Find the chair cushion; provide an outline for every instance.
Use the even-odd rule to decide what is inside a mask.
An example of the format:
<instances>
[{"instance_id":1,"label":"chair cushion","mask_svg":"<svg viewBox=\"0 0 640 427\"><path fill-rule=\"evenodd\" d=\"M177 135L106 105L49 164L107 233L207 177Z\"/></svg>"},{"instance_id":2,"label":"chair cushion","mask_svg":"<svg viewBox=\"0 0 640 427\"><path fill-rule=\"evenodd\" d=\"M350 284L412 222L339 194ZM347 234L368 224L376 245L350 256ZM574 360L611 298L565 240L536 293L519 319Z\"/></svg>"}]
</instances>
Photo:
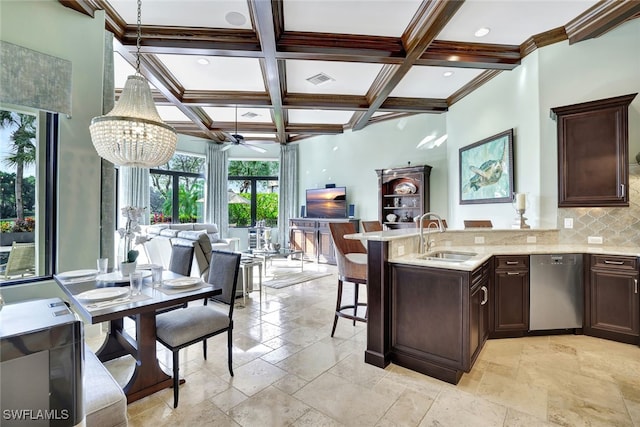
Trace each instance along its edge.
<instances>
[{"instance_id":1,"label":"chair cushion","mask_svg":"<svg viewBox=\"0 0 640 427\"><path fill-rule=\"evenodd\" d=\"M128 422L127 417L127 404L126 397L121 387L115 380L108 371L91 350L85 344L85 372L83 378L83 386L84 402L86 418L86 426L127 426Z\"/></svg>"},{"instance_id":2,"label":"chair cushion","mask_svg":"<svg viewBox=\"0 0 640 427\"><path fill-rule=\"evenodd\" d=\"M213 333L224 330L229 327L230 323L228 313L221 312L210 306L194 306L181 310L176 310L156 316L156 333L158 338L171 347L178 347L184 344Z\"/></svg>"}]
</instances>

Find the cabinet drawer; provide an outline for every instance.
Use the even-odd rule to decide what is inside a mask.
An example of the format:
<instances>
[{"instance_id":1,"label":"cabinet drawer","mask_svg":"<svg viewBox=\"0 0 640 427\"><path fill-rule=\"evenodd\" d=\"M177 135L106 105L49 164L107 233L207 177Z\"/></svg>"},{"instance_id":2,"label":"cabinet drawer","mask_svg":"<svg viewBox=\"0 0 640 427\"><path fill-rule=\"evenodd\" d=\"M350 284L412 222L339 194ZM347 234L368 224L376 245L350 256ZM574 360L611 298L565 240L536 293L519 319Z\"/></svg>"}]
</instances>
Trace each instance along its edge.
<instances>
[{"instance_id":1,"label":"cabinet drawer","mask_svg":"<svg viewBox=\"0 0 640 427\"><path fill-rule=\"evenodd\" d=\"M624 256L591 255L591 267L601 268L621 270L637 270L638 266L638 262L636 257Z\"/></svg>"},{"instance_id":2,"label":"cabinet drawer","mask_svg":"<svg viewBox=\"0 0 640 427\"><path fill-rule=\"evenodd\" d=\"M528 269L529 263L529 257L526 255L519 256L495 256L495 269Z\"/></svg>"}]
</instances>

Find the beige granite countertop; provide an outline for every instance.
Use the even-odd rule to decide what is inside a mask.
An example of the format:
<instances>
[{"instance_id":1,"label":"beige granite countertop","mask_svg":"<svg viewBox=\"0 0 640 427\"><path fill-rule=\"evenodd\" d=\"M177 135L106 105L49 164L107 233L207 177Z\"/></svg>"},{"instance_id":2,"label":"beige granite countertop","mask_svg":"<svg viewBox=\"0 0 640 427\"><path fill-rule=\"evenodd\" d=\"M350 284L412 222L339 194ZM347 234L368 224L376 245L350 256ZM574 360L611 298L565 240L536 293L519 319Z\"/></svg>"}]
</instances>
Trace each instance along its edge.
<instances>
[{"instance_id":1,"label":"beige granite countertop","mask_svg":"<svg viewBox=\"0 0 640 427\"><path fill-rule=\"evenodd\" d=\"M640 256L640 247L619 247L595 245L578 245L574 244L568 245L559 244L553 245L486 245L464 246L437 246L432 248L431 252L440 251L449 251L470 252L478 254L466 261L458 262L429 260L419 259L419 254L413 253L388 259L390 263L433 267L467 271L471 271L479 266L493 255L518 255L575 253Z\"/></svg>"}]
</instances>

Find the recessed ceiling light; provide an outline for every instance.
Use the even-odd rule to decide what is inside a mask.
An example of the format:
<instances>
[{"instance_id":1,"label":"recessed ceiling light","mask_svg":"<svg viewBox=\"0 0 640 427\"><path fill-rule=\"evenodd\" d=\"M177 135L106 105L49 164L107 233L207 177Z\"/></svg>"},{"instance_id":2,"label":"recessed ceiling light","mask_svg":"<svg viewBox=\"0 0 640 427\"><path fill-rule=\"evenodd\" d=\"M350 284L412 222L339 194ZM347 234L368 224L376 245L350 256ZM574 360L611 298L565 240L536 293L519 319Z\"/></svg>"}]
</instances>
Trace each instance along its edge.
<instances>
[{"instance_id":1,"label":"recessed ceiling light","mask_svg":"<svg viewBox=\"0 0 640 427\"><path fill-rule=\"evenodd\" d=\"M333 81L336 81L333 78L323 73L319 73L306 79L309 82L317 86L320 85Z\"/></svg>"},{"instance_id":2,"label":"recessed ceiling light","mask_svg":"<svg viewBox=\"0 0 640 427\"><path fill-rule=\"evenodd\" d=\"M447 71L443 73L443 76L446 77L450 77L455 73L452 71Z\"/></svg>"},{"instance_id":3,"label":"recessed ceiling light","mask_svg":"<svg viewBox=\"0 0 640 427\"><path fill-rule=\"evenodd\" d=\"M237 26L241 26L245 24L246 22L246 17L242 14L238 12L228 12L225 16L225 20L231 25Z\"/></svg>"},{"instance_id":4,"label":"recessed ceiling light","mask_svg":"<svg viewBox=\"0 0 640 427\"><path fill-rule=\"evenodd\" d=\"M490 28L486 27L480 27L474 34L474 36L479 38L482 37L486 36L490 32Z\"/></svg>"},{"instance_id":5,"label":"recessed ceiling light","mask_svg":"<svg viewBox=\"0 0 640 427\"><path fill-rule=\"evenodd\" d=\"M198 58L197 61L198 64L203 65L208 65L210 63L208 59L204 58Z\"/></svg>"}]
</instances>

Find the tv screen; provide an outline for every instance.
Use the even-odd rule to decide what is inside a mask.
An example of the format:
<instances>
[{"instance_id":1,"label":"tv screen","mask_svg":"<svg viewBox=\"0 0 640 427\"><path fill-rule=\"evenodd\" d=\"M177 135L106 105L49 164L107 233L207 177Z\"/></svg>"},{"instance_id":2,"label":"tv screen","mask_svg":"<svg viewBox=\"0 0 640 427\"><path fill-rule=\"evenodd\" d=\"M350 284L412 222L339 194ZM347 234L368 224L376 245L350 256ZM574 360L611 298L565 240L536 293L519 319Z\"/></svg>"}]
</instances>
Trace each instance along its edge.
<instances>
[{"instance_id":1,"label":"tv screen","mask_svg":"<svg viewBox=\"0 0 640 427\"><path fill-rule=\"evenodd\" d=\"M348 209L346 197L346 187L336 187L332 188L312 189L306 189L306 209L307 217L316 218L346 218Z\"/></svg>"}]
</instances>

